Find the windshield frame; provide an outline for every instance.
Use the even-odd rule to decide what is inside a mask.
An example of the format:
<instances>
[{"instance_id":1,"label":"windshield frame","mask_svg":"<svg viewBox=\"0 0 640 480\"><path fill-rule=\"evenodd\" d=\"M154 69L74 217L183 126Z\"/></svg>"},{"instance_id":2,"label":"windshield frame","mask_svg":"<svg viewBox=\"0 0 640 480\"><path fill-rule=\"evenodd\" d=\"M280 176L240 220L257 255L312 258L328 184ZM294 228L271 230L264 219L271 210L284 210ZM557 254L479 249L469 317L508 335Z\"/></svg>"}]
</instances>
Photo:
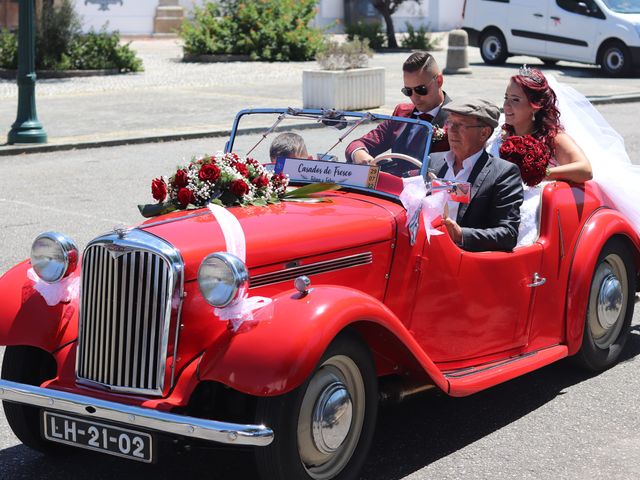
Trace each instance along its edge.
<instances>
[{"instance_id":1,"label":"windshield frame","mask_svg":"<svg viewBox=\"0 0 640 480\"><path fill-rule=\"evenodd\" d=\"M255 114L285 114L292 117L308 115L309 116L317 116L319 122L323 118L331 121L340 116L351 117L355 120L359 119L372 120L390 120L410 124L418 124L428 129L428 133L420 174L425 179L428 171L430 158L430 149L433 133L433 128L432 124L423 120L406 117L400 117L368 112L338 111L337 110L315 109L293 108L267 108L245 109L238 112L234 120L229 139L225 144L224 153L231 153L235 140L239 132L256 133L263 131L268 133L268 129L260 128L239 129L239 124L243 116ZM357 138L347 140L350 142Z\"/></svg>"}]
</instances>

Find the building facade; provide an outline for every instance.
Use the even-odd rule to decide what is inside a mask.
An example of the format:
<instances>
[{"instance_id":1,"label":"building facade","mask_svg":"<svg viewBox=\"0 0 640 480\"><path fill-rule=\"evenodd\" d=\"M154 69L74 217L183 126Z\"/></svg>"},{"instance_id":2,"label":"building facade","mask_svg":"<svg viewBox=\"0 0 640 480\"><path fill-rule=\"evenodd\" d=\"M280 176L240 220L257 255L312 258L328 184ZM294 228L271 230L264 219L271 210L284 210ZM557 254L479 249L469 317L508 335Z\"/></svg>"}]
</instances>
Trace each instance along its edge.
<instances>
[{"instance_id":1,"label":"building facade","mask_svg":"<svg viewBox=\"0 0 640 480\"><path fill-rule=\"evenodd\" d=\"M194 5L203 5L208 0L75 0L75 7L82 20L84 30L99 30L103 27L110 31L116 30L125 35L147 35L172 32L184 15L189 17ZM423 0L419 3L408 0L398 9L393 18L397 33L405 31L408 22L416 28L423 26L431 31L446 31L460 26L464 0ZM368 0L319 0L318 14L315 20L315 26L328 27L330 32L343 33L344 23L359 18L370 20L380 17ZM16 28L18 23L18 0L0 0L0 27ZM43 0L35 0L40 6ZM52 0L57 4L61 0Z\"/></svg>"}]
</instances>

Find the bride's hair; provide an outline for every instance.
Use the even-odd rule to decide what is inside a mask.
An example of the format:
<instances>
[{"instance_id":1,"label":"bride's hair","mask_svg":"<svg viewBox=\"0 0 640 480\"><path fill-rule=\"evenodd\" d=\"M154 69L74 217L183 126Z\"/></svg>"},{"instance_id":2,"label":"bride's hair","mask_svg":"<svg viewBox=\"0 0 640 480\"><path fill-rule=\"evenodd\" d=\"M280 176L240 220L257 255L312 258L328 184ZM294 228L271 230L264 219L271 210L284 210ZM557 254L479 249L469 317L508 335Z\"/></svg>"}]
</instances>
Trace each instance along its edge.
<instances>
[{"instance_id":1,"label":"bride's hair","mask_svg":"<svg viewBox=\"0 0 640 480\"><path fill-rule=\"evenodd\" d=\"M555 138L558 132L562 130L559 117L560 113L557 107L557 101L555 92L551 88L542 72L536 68L525 67L521 68L519 74L511 77L511 80L521 87L530 105L538 110L535 115L534 123L536 132L534 136L545 143L548 147L552 155L554 154Z\"/></svg>"}]
</instances>

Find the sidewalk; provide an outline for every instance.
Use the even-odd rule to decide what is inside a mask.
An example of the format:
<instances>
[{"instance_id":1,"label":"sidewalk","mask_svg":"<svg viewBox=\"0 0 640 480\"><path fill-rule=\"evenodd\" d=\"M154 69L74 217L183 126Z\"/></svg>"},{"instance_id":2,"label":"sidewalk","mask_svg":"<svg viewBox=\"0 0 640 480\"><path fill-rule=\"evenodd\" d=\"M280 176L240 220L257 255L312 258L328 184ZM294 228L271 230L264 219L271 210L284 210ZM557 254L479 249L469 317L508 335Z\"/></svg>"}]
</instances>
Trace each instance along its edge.
<instances>
[{"instance_id":1,"label":"sidewalk","mask_svg":"<svg viewBox=\"0 0 640 480\"><path fill-rule=\"evenodd\" d=\"M244 108L302 106L302 70L316 67L315 62L269 63L238 62L234 63L194 64L181 62L181 50L175 38L134 39L132 46L144 60L145 73L95 77L38 80L36 88L37 112L50 141L44 145L5 145L6 137L17 114L17 87L15 81L0 80L0 156L34 152L223 135L227 135L236 112ZM483 64L477 48L469 48L470 75L445 75L445 90L452 96L481 96L500 105L509 78L522 63L541 66L540 60L529 57L512 57L505 66L493 67ZM640 101L640 82L637 78L611 79L602 77L597 67L565 63L561 67L544 68L545 73L552 73L560 80L571 85L597 103L620 101ZM402 84L401 64L409 53L377 53L371 61L370 65L386 67L386 104L377 111L390 113L396 104L406 100L399 91ZM442 68L446 67L446 44L444 49L433 53Z\"/></svg>"}]
</instances>

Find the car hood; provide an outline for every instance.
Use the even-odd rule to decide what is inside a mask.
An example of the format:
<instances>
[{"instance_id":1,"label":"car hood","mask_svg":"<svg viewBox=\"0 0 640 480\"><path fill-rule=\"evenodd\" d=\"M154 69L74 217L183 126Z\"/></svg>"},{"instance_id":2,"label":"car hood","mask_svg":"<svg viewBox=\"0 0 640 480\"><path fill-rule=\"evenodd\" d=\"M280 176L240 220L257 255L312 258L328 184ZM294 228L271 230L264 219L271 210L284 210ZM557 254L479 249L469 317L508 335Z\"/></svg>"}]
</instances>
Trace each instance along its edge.
<instances>
[{"instance_id":1,"label":"car hood","mask_svg":"<svg viewBox=\"0 0 640 480\"><path fill-rule=\"evenodd\" d=\"M395 217L403 208L392 202L362 195L342 192L335 192L324 196L329 202L315 203L285 202L261 207L234 207L229 209L240 222L245 236L246 246L246 262L249 269L307 257L324 252L345 250L356 246L388 241L395 235L396 227ZM169 242L180 252L185 264L185 280L196 279L198 268L203 258L210 253L226 250L224 237L216 219L207 208L193 211L181 211L150 220L138 227Z\"/></svg>"}]
</instances>

